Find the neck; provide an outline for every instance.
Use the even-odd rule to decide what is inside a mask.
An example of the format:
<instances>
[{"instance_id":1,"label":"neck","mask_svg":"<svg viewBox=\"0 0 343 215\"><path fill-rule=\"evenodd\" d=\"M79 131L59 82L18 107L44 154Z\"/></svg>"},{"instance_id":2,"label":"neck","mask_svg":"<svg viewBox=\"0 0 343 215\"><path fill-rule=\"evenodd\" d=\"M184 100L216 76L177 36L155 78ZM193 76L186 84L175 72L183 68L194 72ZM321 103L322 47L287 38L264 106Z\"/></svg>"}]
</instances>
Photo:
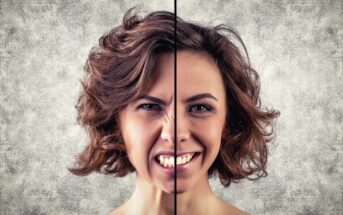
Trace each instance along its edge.
<instances>
[{"instance_id":1,"label":"neck","mask_svg":"<svg viewBox=\"0 0 343 215\"><path fill-rule=\"evenodd\" d=\"M177 194L177 214L183 215L186 214L210 214L210 211L207 211L210 206L213 202L214 199L216 198L209 185L208 177L206 173L192 189L188 191L181 194Z\"/></svg>"},{"instance_id":2,"label":"neck","mask_svg":"<svg viewBox=\"0 0 343 215\"><path fill-rule=\"evenodd\" d=\"M141 177L137 173L136 178L136 186L135 190L133 194L129 200L127 205L131 205L127 210L127 214L149 214L174 215L174 194L172 193L169 194L164 192L147 181Z\"/></svg>"},{"instance_id":3,"label":"neck","mask_svg":"<svg viewBox=\"0 0 343 215\"><path fill-rule=\"evenodd\" d=\"M164 192L147 181L138 175L136 175L136 187L134 192L130 199L126 203L125 214L133 214L156 215L154 214L163 215L174 215L174 194L172 193L169 194ZM199 180L197 184L192 187L192 189L180 194L177 194L177 206L176 210L177 214L183 215L188 214L209 214L212 212L207 210L216 202L216 198L209 185L207 173Z\"/></svg>"}]
</instances>

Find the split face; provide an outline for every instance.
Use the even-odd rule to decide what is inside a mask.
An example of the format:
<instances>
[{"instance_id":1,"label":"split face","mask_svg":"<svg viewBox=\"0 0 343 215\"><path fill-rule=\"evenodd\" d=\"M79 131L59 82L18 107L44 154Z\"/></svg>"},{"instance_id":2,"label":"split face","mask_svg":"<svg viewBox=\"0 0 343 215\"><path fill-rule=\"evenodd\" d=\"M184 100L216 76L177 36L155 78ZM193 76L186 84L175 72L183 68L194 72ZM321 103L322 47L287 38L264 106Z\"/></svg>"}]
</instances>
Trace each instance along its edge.
<instances>
[{"instance_id":1,"label":"split face","mask_svg":"<svg viewBox=\"0 0 343 215\"><path fill-rule=\"evenodd\" d=\"M139 177L167 193L174 193L174 174L176 174L177 193L186 192L194 187L202 179L207 178L207 171L218 155L227 112L225 88L219 69L210 56L204 53L191 51L181 51L176 53L177 60L176 71L176 98L174 94L175 89L174 82L174 53L161 54L157 60L154 72L158 75L152 87L136 101L132 102L123 110L119 114L119 123L123 140L126 145L129 159L136 170L137 177ZM176 107L176 128L175 127L175 105ZM177 149L175 154L174 149L175 143ZM176 158L176 169L174 166ZM174 135L176 129L176 136Z\"/></svg>"}]
</instances>

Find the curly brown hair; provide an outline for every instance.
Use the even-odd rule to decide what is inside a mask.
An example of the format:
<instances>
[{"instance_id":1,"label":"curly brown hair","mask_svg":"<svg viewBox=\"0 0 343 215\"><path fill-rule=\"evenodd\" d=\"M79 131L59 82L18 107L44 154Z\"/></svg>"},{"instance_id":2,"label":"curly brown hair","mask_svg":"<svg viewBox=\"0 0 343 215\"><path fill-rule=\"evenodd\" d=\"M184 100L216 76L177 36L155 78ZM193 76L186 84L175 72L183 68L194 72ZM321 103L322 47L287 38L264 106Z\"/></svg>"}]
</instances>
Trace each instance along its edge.
<instances>
[{"instance_id":1,"label":"curly brown hair","mask_svg":"<svg viewBox=\"0 0 343 215\"><path fill-rule=\"evenodd\" d=\"M208 171L209 177L218 174L221 182L224 186L228 186L232 182L237 182L242 178L256 179L267 175L266 169L267 155L268 157L267 143L273 140L274 134L274 120L279 115L279 111L262 109L259 94L259 77L255 70L251 68L248 55L243 42L238 34L231 28L225 25L213 27L205 27L176 18L176 39L175 35L175 14L164 11L153 12L143 17L133 13L130 9L123 18L123 23L101 37L99 41L99 47L92 49L85 65L86 77L82 83L83 89L76 106L78 113L78 122L88 130L90 142L85 149L78 157L76 161L77 166L68 170L78 175L85 175L95 171L107 174L114 174L118 176L123 176L135 170L127 156L125 145L119 135L118 114L125 106L139 97L151 83L156 74L152 74L157 56L166 52L173 52L176 44L177 51L186 50L206 52L213 58L221 72L226 90L228 112L219 155ZM250 178L251 174L256 177Z\"/></svg>"}]
</instances>

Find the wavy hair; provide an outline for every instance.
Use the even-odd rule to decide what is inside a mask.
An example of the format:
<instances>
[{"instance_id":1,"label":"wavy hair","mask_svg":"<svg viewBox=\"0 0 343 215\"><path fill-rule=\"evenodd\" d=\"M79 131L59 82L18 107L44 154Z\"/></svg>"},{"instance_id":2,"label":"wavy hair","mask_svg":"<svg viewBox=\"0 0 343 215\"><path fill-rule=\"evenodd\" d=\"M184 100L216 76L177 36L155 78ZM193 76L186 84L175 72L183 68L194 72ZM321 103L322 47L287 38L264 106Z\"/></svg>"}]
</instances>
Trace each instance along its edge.
<instances>
[{"instance_id":1,"label":"wavy hair","mask_svg":"<svg viewBox=\"0 0 343 215\"><path fill-rule=\"evenodd\" d=\"M76 106L78 113L78 122L87 129L91 141L77 159L77 166L69 170L78 175L85 175L95 171L123 176L134 169L127 157L125 145L118 134L120 129L117 124L118 114L124 107L139 96L151 82L155 74L152 74L157 56L164 52L173 52L176 44L177 51L186 50L198 52L205 52L211 56L219 68L224 82L228 111L225 128L220 148L220 152L208 171L209 176L218 175L223 186L229 186L231 182L237 182L241 179L246 178L254 180L267 175L266 168L268 153L267 143L272 141L274 137L274 121L278 116L280 112L262 108L259 95L260 87L259 77L256 71L251 67L247 51L241 38L232 28L226 25L207 27L185 21L176 16L176 39L175 35L175 17L173 13L162 11L153 12L143 17L133 13L130 9L125 15L122 23L100 38L98 47L91 50L85 66L86 76L82 83L83 89Z\"/></svg>"},{"instance_id":2,"label":"wavy hair","mask_svg":"<svg viewBox=\"0 0 343 215\"><path fill-rule=\"evenodd\" d=\"M94 171L109 174L113 173L119 176L124 176L129 172L134 171L134 168L128 159L125 146L119 134L118 119L118 113L128 104L136 99L141 93L145 91L154 77L153 70L157 57L160 53L173 51L174 43L174 14L166 12L155 12L147 15L144 19L136 15L131 15L132 10L129 10L124 16L122 24L114 28L99 39L99 46L92 49L89 55L84 68L86 76L82 84L83 90L78 100L76 107L78 114L77 120L82 126L86 128L90 138L90 142L76 160L76 167L68 169L75 174L80 175L86 175Z\"/></svg>"}]
</instances>

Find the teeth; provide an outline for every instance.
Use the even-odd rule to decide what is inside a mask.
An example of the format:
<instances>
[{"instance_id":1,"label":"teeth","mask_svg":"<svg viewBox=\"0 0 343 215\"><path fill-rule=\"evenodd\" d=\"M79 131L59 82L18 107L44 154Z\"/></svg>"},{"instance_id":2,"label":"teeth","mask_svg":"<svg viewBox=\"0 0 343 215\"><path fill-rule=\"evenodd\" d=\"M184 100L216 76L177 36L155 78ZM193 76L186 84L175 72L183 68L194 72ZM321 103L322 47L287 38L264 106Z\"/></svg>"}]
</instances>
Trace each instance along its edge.
<instances>
[{"instance_id":1,"label":"teeth","mask_svg":"<svg viewBox=\"0 0 343 215\"><path fill-rule=\"evenodd\" d=\"M164 155L160 155L158 158L159 161L162 166L167 167L174 167L174 156ZM191 160L195 153L188 153L180 156L177 156L176 160L176 164L178 165L182 165L187 163Z\"/></svg>"}]
</instances>

